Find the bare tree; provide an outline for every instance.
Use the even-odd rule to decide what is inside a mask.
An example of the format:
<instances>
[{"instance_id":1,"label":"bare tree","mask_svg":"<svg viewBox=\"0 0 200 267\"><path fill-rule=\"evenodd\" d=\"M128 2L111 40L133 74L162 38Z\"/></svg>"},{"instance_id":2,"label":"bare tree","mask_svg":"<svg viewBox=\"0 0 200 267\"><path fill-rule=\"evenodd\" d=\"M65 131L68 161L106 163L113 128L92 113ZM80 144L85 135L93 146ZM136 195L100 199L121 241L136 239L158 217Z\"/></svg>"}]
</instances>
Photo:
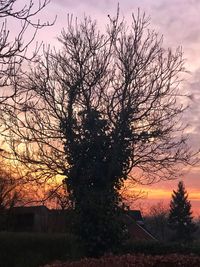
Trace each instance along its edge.
<instances>
[{"instance_id":1,"label":"bare tree","mask_svg":"<svg viewBox=\"0 0 200 267\"><path fill-rule=\"evenodd\" d=\"M122 201L125 206L129 209L134 208L139 205L139 208L142 212L142 208L140 204L141 202L139 201L146 199L148 195L146 191L141 189L139 189L137 188L138 184L137 183L133 183L132 180L128 180L123 186L121 190L120 189L120 194L122 197Z\"/></svg>"},{"instance_id":2,"label":"bare tree","mask_svg":"<svg viewBox=\"0 0 200 267\"><path fill-rule=\"evenodd\" d=\"M150 207L149 213L146 217L145 219L147 227L151 232L153 234L160 240L165 241L169 241L171 234L168 227L168 221L169 207L168 207L162 202L158 202Z\"/></svg>"},{"instance_id":3,"label":"bare tree","mask_svg":"<svg viewBox=\"0 0 200 267\"><path fill-rule=\"evenodd\" d=\"M32 52L28 51L29 47L34 40L39 29L47 26L51 26L54 22L43 22L37 17L48 4L49 0L34 2L33 0L21 2L17 0L0 0L0 104L6 104L2 106L2 110L7 109L6 100L10 101L10 99L16 94L15 79L21 75L21 69L23 64L27 64L27 61L33 61L39 51L41 44L37 44ZM13 193L17 183L25 183L24 175L20 173L18 178L13 178L9 170L4 167L4 170L2 174L0 185L1 196L5 195L8 201L5 205L5 196L1 202L0 206L4 207L8 207L10 202L15 202L18 200L19 192ZM0 155L4 158L10 158L10 152L6 150L2 134L0 138L1 142ZM2 121L0 121L0 128L3 132L4 128L2 126ZM19 168L13 164L17 170ZM13 29L15 25L17 27Z\"/></svg>"},{"instance_id":4,"label":"bare tree","mask_svg":"<svg viewBox=\"0 0 200 267\"><path fill-rule=\"evenodd\" d=\"M129 177L137 182L144 180L150 183L162 179L174 178L180 162L187 165L190 157L188 152L186 142L180 122L180 118L184 109L178 102L180 74L184 69L181 49L179 47L174 53L169 49L163 49L161 40L155 32L148 29L149 21L145 16L133 16L133 22L128 31L124 22L119 23L118 18L111 20L106 34L100 34L96 28L96 23L87 18L82 22L73 24L73 19L69 15L67 32L63 31L59 39L63 46L62 51L46 51L37 66L33 65L31 73L24 78L16 81L17 94L14 107L12 103L2 115L7 132L3 135L9 138L10 145L16 157L28 167L35 166L35 170L40 177L50 178L58 174L62 176L69 165L63 145L65 141L65 132L63 125L70 122L73 130L74 125L78 128L83 120L86 112L97 110L101 117L109 122L108 131L113 131L112 167L115 167L118 151L121 147L120 141L130 148L130 153L124 177ZM126 137L124 131L128 128L131 133L130 137ZM82 137L81 129L76 134L74 139Z\"/></svg>"},{"instance_id":5,"label":"bare tree","mask_svg":"<svg viewBox=\"0 0 200 267\"><path fill-rule=\"evenodd\" d=\"M17 179L17 176L16 178L15 173L10 170L8 170L8 165L2 164L2 160L1 162L0 171L0 211L12 209L14 206L19 205L23 203L23 197L22 180Z\"/></svg>"},{"instance_id":6,"label":"bare tree","mask_svg":"<svg viewBox=\"0 0 200 267\"><path fill-rule=\"evenodd\" d=\"M1 93L0 100L1 102L15 94L15 90L14 86L10 87L9 86L14 84L14 80L24 59L28 59L26 52L29 46L35 38L37 31L45 26L53 25L48 22L41 23L39 19L35 19L35 16L43 10L49 2L49 0L40 1L36 4L33 0L28 1L24 1L23 7L16 7L19 1L15 0L0 0L0 81ZM32 27L32 34L30 38L25 40L24 37L25 34L30 27ZM33 57L38 53L39 46L36 46L34 53L30 56L29 54L29 59L33 59ZM18 29L13 33L11 29L13 24L18 25ZM2 89L6 89L3 91Z\"/></svg>"},{"instance_id":7,"label":"bare tree","mask_svg":"<svg viewBox=\"0 0 200 267\"><path fill-rule=\"evenodd\" d=\"M72 203L70 199L69 195L67 191L66 184L62 184L62 186L56 187L49 189L47 193L46 202L48 202L49 206L53 207L57 209L65 210L68 209L68 210L73 208L72 205Z\"/></svg>"},{"instance_id":8,"label":"bare tree","mask_svg":"<svg viewBox=\"0 0 200 267\"><path fill-rule=\"evenodd\" d=\"M24 186L24 180L21 176L19 180L19 174L17 171L16 166L13 166L11 162L9 162L5 161L3 157L0 157L0 230L9 230L10 225L12 221L12 212L14 207L18 206L22 206L27 199L27 195Z\"/></svg>"},{"instance_id":9,"label":"bare tree","mask_svg":"<svg viewBox=\"0 0 200 267\"><path fill-rule=\"evenodd\" d=\"M119 191L123 186L124 181L129 178L134 183L152 183L161 179L170 179L175 177L180 164L188 164L191 154L188 149L180 120L184 108L177 100L179 92L180 75L184 70L181 48L174 51L163 47L162 40L155 31L149 30L149 19L139 13L132 16L132 24L128 27L124 20L120 21L119 16L113 19L109 17L109 24L105 33L100 33L96 25L90 18L85 18L80 24L69 15L67 30L63 30L59 40L62 44L62 51L46 51L43 57L38 60L38 64L32 66L29 74L25 73L19 80L15 78L15 87L17 91L14 102L1 113L4 120L4 135L9 142L14 157L21 162L32 176L31 180L44 181L61 174L64 178L70 195L80 216L78 222L83 224L79 235L87 239L88 247L99 253L120 243L121 234L125 233L121 224L117 224L118 208L120 200ZM110 228L114 220L116 227Z\"/></svg>"}]
</instances>

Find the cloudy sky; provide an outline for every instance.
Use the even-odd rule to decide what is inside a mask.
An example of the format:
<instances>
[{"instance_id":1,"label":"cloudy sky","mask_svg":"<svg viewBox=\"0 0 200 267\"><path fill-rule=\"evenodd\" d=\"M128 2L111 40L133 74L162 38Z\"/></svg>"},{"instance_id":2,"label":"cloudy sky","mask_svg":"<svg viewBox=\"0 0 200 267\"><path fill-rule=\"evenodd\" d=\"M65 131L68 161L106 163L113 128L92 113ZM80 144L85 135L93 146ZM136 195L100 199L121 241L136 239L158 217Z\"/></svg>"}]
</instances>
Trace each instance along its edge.
<instances>
[{"instance_id":1,"label":"cloudy sky","mask_svg":"<svg viewBox=\"0 0 200 267\"><path fill-rule=\"evenodd\" d=\"M89 15L93 18L97 20L99 27L102 28L108 21L108 14L112 16L116 14L118 1L120 5L120 13L127 21L131 21L131 13L136 12L138 7L151 17L151 27L155 29L159 34L163 34L165 45L174 48L178 46L182 46L184 52L184 56L186 60L186 67L189 72L186 76L183 85L187 92L193 96L189 109L185 115L189 124L190 141L194 148L200 146L200 15L200 0L122 0L99 0L52 0L43 12L41 18L52 21L57 14L56 23L51 27L41 30L38 36L38 40L42 40L46 43L57 46L59 45L56 38L67 23L67 14L71 13L75 16L80 19L85 15ZM179 178L184 180L196 214L200 214L200 168L190 168L184 176ZM175 189L178 181L167 181L145 188L148 192L148 197L149 203L155 201L163 200L168 201L171 195L172 189Z\"/></svg>"}]
</instances>

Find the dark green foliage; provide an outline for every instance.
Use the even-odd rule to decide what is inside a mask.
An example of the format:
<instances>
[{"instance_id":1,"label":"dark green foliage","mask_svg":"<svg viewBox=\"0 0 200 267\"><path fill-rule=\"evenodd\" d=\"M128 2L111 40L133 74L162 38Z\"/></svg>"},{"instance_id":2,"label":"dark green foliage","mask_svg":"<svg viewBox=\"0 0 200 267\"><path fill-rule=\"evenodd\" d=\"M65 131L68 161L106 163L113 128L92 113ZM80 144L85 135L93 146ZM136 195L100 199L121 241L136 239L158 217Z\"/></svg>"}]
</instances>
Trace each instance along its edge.
<instances>
[{"instance_id":1,"label":"dark green foliage","mask_svg":"<svg viewBox=\"0 0 200 267\"><path fill-rule=\"evenodd\" d=\"M191 208L191 204L189 200L188 199L188 195L183 182L181 180L178 184L178 188L176 192L174 189L172 196L172 199L170 203L170 207L169 220L168 218L169 223L169 227L175 232L174 235L174 240L191 241L193 238L193 233L197 230L196 226L193 221L192 213Z\"/></svg>"},{"instance_id":2,"label":"dark green foliage","mask_svg":"<svg viewBox=\"0 0 200 267\"><path fill-rule=\"evenodd\" d=\"M169 166L172 162L170 154L178 148L178 152L174 159L173 165L179 156L183 158L187 153L185 149L180 148L184 142L173 142L173 151L165 153L166 148L172 147L170 133L174 123L172 118L182 112L180 108L174 106L174 100L166 100L171 94L170 83L174 74L172 70L175 65L163 67L167 61L171 62L171 54L164 56L164 50L160 49L161 44L153 33L145 37L147 46L141 44L146 42L142 37L145 30L146 19L142 24L144 17L139 20L139 15L134 20L133 32L126 33L126 27L123 23L118 25L118 16L115 20L110 19L110 25L106 34L100 35L96 28L96 24L86 18L82 24L73 26L71 21L66 32L59 39L64 46L63 52L53 57L57 68L53 67L53 75L60 84L58 91L59 100L56 107L62 98L61 105L63 114L59 118L59 132L61 132L65 155L66 163L64 168L65 180L75 212L74 232L84 243L89 256L98 256L118 249L127 238L127 230L123 218L123 205L119 192L123 185L124 180L131 176L136 183L143 176L149 181L154 180L162 168L162 176L168 177ZM140 171L138 180L130 174L134 167L138 167ZM176 66L178 73L182 68L182 61L181 56L179 62ZM159 75L166 70L167 75ZM165 58L164 62L160 62L161 58ZM42 90L46 91L46 85ZM166 76L169 81L165 82ZM53 113L60 113L54 110ZM158 83L163 88L159 88Z\"/></svg>"},{"instance_id":3,"label":"dark green foliage","mask_svg":"<svg viewBox=\"0 0 200 267\"><path fill-rule=\"evenodd\" d=\"M136 16L132 13L132 23L129 29L124 20L120 21L118 11L117 16L109 19L106 32L100 33L95 21L87 17L80 23L69 16L66 31L64 29L59 39L62 45L62 49L58 51L46 51L35 67L20 83L19 87L23 86L23 95L17 94L18 109L14 108L13 112L9 110L2 114L6 127L9 121L16 125L8 126L13 132L11 136L11 144L16 144L16 140L35 140L34 145L37 157L28 144L24 144L24 152L20 151L17 146L11 145L14 153L29 168L39 182L42 176L50 178L58 174L64 176L74 213L73 229L75 234L84 242L87 255L98 256L107 252L118 250L126 239L127 230L123 220L123 205L120 193L125 179L130 179L133 183L142 182L152 183L161 179L168 179L177 169L177 162L186 164L191 158L181 128L177 126L177 122L184 109L176 103L178 75L184 70L181 50L177 49L174 54L170 49L162 49L162 41L154 31L149 31L149 20L139 12ZM22 118L22 112L24 117L24 130L19 129L18 118Z\"/></svg>"},{"instance_id":4,"label":"dark green foliage","mask_svg":"<svg viewBox=\"0 0 200 267\"><path fill-rule=\"evenodd\" d=\"M8 233L0 233L0 266L5 267L34 267L43 266L43 265L56 260L69 260L78 259L83 256L80 244L76 240L74 236L65 234L50 234L28 233Z\"/></svg>"},{"instance_id":5,"label":"dark green foliage","mask_svg":"<svg viewBox=\"0 0 200 267\"><path fill-rule=\"evenodd\" d=\"M123 246L123 248L120 253L121 255L129 253L132 254L140 253L148 255L164 255L177 253L180 254L195 254L199 256L200 256L200 243L198 242L189 243L171 242L164 242L146 241L142 241L138 242L130 242Z\"/></svg>"},{"instance_id":6,"label":"dark green foliage","mask_svg":"<svg viewBox=\"0 0 200 267\"><path fill-rule=\"evenodd\" d=\"M0 266L5 267L38 267L58 260L65 261L79 260L81 258L85 257L84 251L75 237L71 235L59 234L18 233L0 233ZM122 246L121 250L116 253L121 255L129 253L130 254L135 254L140 253L147 255L164 255L172 253L189 254L193 253L200 256L200 242L194 242L189 244L179 243L171 243L149 242L130 242Z\"/></svg>"},{"instance_id":7,"label":"dark green foliage","mask_svg":"<svg viewBox=\"0 0 200 267\"><path fill-rule=\"evenodd\" d=\"M68 162L70 163L70 167L66 171L67 178L66 183L71 197L75 207L76 219L74 226L75 232L85 244L88 255L98 256L108 251L112 251L121 245L126 236L126 228L121 219L123 211L120 206L121 200L118 191L121 187L124 176L124 170L128 161L130 153L130 147L127 141L122 141L115 142L114 137L115 133L111 131L106 120L101 117L98 111L93 109L86 112L79 113L78 120L68 121L61 126L66 137L65 148ZM113 154L113 149L116 149L117 157ZM128 133L124 132L124 135Z\"/></svg>"}]
</instances>

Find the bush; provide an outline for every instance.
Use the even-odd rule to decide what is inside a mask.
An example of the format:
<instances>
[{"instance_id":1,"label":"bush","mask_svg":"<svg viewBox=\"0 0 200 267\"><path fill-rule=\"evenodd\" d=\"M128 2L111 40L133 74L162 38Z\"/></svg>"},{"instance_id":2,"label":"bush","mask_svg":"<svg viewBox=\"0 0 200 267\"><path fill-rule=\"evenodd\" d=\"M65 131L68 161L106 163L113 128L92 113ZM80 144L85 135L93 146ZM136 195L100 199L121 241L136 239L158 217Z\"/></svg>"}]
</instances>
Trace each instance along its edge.
<instances>
[{"instance_id":1,"label":"bush","mask_svg":"<svg viewBox=\"0 0 200 267\"><path fill-rule=\"evenodd\" d=\"M39 265L43 265L56 259L61 260L68 260L79 259L81 256L81 248L77 244L75 237L71 235L61 234L51 234L17 233L0 233L0 266L7 267L38 267Z\"/></svg>"},{"instance_id":2,"label":"bush","mask_svg":"<svg viewBox=\"0 0 200 267\"><path fill-rule=\"evenodd\" d=\"M148 255L165 255L173 253L186 254L190 254L192 253L197 255L200 256L200 242L185 243L165 242L158 242L154 241L150 242L146 242L142 241L144 242L130 242L125 245L120 253L120 254L133 253L142 253Z\"/></svg>"},{"instance_id":3,"label":"bush","mask_svg":"<svg viewBox=\"0 0 200 267\"><path fill-rule=\"evenodd\" d=\"M51 234L17 233L0 233L0 266L7 267L35 267L42 266L48 263L54 262L58 260L63 262L66 261L72 261L81 259L85 256L83 248L77 241L75 237L69 234ZM162 255L178 253L179 254L195 254L200 256L200 242L186 243L171 243L149 242L130 242L123 246L122 250L115 251L115 254L121 255L126 254L135 254L133 255L145 254L145 258L150 255Z\"/></svg>"},{"instance_id":4,"label":"bush","mask_svg":"<svg viewBox=\"0 0 200 267\"><path fill-rule=\"evenodd\" d=\"M94 267L128 267L126 266L133 267L175 267L179 266L184 267L195 267L200 266L200 257L199 257L192 255L184 255L174 254L162 256L142 255L144 254L133 255L127 254L129 255L117 256L112 256L112 255L105 257L100 258L102 259L88 259L86 258L80 261L75 262L71 263L60 263L58 262L51 265L47 265L46 267L89 267L87 266Z\"/></svg>"}]
</instances>

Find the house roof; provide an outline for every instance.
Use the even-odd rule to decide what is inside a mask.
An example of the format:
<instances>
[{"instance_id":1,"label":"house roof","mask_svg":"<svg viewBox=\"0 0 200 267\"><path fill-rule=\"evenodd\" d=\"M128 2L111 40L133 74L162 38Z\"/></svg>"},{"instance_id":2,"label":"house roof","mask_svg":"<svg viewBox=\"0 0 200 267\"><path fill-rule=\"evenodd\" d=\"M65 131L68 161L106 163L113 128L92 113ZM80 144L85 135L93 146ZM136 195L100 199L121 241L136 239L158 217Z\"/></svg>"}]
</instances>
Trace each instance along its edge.
<instances>
[{"instance_id":1,"label":"house roof","mask_svg":"<svg viewBox=\"0 0 200 267\"><path fill-rule=\"evenodd\" d=\"M128 213L128 215L132 218L137 222L144 222L142 215L140 210L129 210Z\"/></svg>"},{"instance_id":2,"label":"house roof","mask_svg":"<svg viewBox=\"0 0 200 267\"><path fill-rule=\"evenodd\" d=\"M155 241L157 240L146 228L136 221L129 215L125 215L125 221L128 228L128 229L130 236L131 240L133 237L133 240L142 240L151 241Z\"/></svg>"}]
</instances>

